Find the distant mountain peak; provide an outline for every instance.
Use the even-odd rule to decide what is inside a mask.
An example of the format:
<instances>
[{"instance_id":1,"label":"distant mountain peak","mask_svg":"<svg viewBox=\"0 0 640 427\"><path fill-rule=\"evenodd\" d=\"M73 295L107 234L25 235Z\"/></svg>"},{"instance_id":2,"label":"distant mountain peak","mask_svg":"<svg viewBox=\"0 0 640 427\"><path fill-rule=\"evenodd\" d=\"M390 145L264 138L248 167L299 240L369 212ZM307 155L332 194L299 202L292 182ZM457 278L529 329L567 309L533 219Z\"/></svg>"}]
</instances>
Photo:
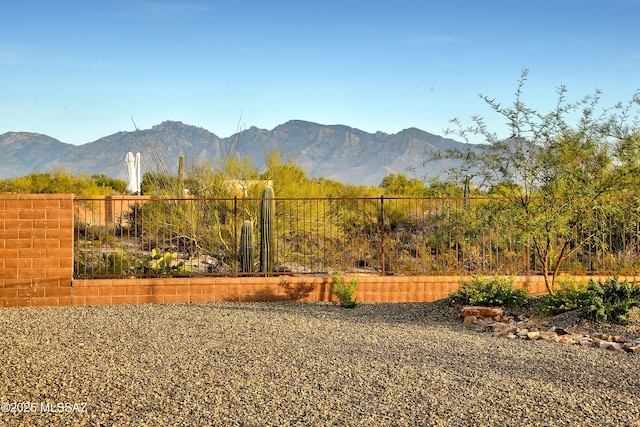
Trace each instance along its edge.
<instances>
[{"instance_id":1,"label":"distant mountain peak","mask_svg":"<svg viewBox=\"0 0 640 427\"><path fill-rule=\"evenodd\" d=\"M73 173L103 174L116 178L127 179L122 154L134 149L140 151L144 172L168 167L177 168L177 160L181 154L189 161L208 158L213 162L230 152L249 157L258 168L262 170L267 152L276 149L285 159L292 158L311 177L322 177L353 184L379 185L384 177L391 173L411 174L410 169L423 162L429 152L454 147L462 149L470 146L414 128L408 128L396 134L388 134L383 132L369 133L344 125L324 125L302 120L291 120L270 130L260 129L254 126L227 138L219 138L208 130L178 121L168 120L140 132L119 132L80 146L65 144L44 135L22 132L10 132L0 136L0 145L5 155L0 167L0 178L25 175L35 172L44 172L59 166ZM444 164L425 170L426 178L437 175ZM154 165L160 156L164 164Z\"/></svg>"},{"instance_id":2,"label":"distant mountain peak","mask_svg":"<svg viewBox=\"0 0 640 427\"><path fill-rule=\"evenodd\" d=\"M187 125L180 121L176 121L166 120L159 124L152 126L151 130L157 131L161 131L170 128L196 128L195 126Z\"/></svg>"}]
</instances>

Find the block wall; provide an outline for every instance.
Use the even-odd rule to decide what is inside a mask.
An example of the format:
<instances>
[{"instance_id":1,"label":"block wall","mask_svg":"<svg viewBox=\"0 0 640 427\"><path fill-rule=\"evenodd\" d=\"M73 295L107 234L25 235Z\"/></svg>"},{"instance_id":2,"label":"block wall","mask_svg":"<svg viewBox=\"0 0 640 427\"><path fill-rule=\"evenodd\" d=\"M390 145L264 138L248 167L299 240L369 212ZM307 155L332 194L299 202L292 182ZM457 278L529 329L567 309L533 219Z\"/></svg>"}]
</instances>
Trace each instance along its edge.
<instances>
[{"instance_id":1,"label":"block wall","mask_svg":"<svg viewBox=\"0 0 640 427\"><path fill-rule=\"evenodd\" d=\"M0 306L71 305L71 283L73 275L73 195L42 195L0 194Z\"/></svg>"},{"instance_id":2,"label":"block wall","mask_svg":"<svg viewBox=\"0 0 640 427\"><path fill-rule=\"evenodd\" d=\"M131 206L151 199L149 196L107 196L100 198L96 198L97 201L84 201L75 205L77 217L80 222L90 224L97 226L105 226L121 220L122 215L130 210Z\"/></svg>"},{"instance_id":3,"label":"block wall","mask_svg":"<svg viewBox=\"0 0 640 427\"><path fill-rule=\"evenodd\" d=\"M221 302L277 301L297 301L312 302L327 301L338 302L337 298L330 293L331 285L331 277L309 277L279 276L281 277L207 278L125 279L75 280L72 286L72 305L81 305L160 303ZM391 303L408 302L431 302L445 297L459 286L461 276L358 276L358 284L355 295L358 301L365 303L387 302ZM344 276L345 283L349 282L353 276Z\"/></svg>"},{"instance_id":4,"label":"block wall","mask_svg":"<svg viewBox=\"0 0 640 427\"><path fill-rule=\"evenodd\" d=\"M127 279L75 280L72 285L72 305L88 305L156 303L238 302L259 301L299 301L312 302L325 301L338 302L337 298L331 295L331 279L327 277L307 277L281 276L280 277L206 278ZM356 297L359 302L374 303L432 302L446 297L460 286L461 280L469 280L471 276L359 276ZM546 294L543 276L517 276L515 283L515 287L529 287L531 294ZM606 279L598 277L577 277L576 280ZM345 282L351 281L352 276L344 276ZM633 276L628 280L636 280Z\"/></svg>"}]
</instances>

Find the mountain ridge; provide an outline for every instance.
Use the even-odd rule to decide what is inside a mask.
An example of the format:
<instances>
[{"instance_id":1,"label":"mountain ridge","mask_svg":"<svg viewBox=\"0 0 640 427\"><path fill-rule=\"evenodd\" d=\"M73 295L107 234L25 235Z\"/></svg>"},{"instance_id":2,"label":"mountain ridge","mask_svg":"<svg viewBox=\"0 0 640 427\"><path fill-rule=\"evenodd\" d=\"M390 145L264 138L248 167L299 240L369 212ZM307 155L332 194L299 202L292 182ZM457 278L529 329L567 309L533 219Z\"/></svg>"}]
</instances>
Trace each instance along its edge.
<instances>
[{"instance_id":1,"label":"mountain ridge","mask_svg":"<svg viewBox=\"0 0 640 427\"><path fill-rule=\"evenodd\" d=\"M476 147L411 127L394 134L380 132L370 133L344 125L325 125L302 120L290 120L269 130L252 126L226 138L221 138L206 129L175 121L167 120L148 129L118 132L81 145L67 144L46 135L27 132L8 132L0 135L0 149L5 154L0 164L0 178L20 176L61 168L72 173L102 174L126 180L125 154L129 151L142 153L142 171L156 170L157 158L163 158L171 169L177 168L177 158L183 154L188 162L204 158L215 161L230 153L247 156L261 169L269 151L278 150L284 159L294 158L296 163L311 177L322 177L352 184L379 185L383 177L393 173L402 173L428 179L435 176L452 162L437 161L419 173L410 173L411 169L419 168L430 152L452 148L467 150Z\"/></svg>"}]
</instances>

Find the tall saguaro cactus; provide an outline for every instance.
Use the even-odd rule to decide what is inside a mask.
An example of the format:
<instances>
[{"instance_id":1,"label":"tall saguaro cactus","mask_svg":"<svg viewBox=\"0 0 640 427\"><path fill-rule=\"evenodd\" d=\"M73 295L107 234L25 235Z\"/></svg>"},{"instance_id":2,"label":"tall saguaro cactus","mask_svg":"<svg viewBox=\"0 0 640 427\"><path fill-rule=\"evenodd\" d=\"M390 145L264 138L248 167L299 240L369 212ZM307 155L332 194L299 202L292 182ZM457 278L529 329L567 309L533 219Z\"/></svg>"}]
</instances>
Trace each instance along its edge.
<instances>
[{"instance_id":1,"label":"tall saguaro cactus","mask_svg":"<svg viewBox=\"0 0 640 427\"><path fill-rule=\"evenodd\" d=\"M254 261L255 245L253 227L253 223L247 219L241 226L240 243L240 253L241 269L243 273L254 271Z\"/></svg>"},{"instance_id":2,"label":"tall saguaro cactus","mask_svg":"<svg viewBox=\"0 0 640 427\"><path fill-rule=\"evenodd\" d=\"M180 155L179 159L178 170L178 176L179 188L180 196L184 196L184 155Z\"/></svg>"},{"instance_id":3,"label":"tall saguaro cactus","mask_svg":"<svg viewBox=\"0 0 640 427\"><path fill-rule=\"evenodd\" d=\"M274 221L275 209L274 192L271 186L266 186L263 191L261 203L260 228L260 271L268 273L273 272L274 255L275 245L275 219Z\"/></svg>"}]
</instances>

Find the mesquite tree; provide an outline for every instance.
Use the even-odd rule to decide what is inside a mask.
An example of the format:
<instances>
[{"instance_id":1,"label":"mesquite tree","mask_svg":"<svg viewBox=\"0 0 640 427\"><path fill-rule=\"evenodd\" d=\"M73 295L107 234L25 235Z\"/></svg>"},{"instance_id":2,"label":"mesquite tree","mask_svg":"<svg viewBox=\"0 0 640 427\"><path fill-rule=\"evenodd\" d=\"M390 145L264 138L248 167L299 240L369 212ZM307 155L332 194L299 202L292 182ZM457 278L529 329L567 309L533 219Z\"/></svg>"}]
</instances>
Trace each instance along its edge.
<instances>
[{"instance_id":1,"label":"mesquite tree","mask_svg":"<svg viewBox=\"0 0 640 427\"><path fill-rule=\"evenodd\" d=\"M601 108L599 91L574 103L566 102L567 89L562 85L557 91L557 104L551 112L543 114L526 106L522 98L528 71L524 70L518 84L513 105L504 106L487 96L480 95L493 111L506 119L509 134L500 136L489 130L483 118L476 116L472 118L472 125L465 127L459 119L452 120L455 129L446 131L468 140L469 135L481 136L486 143L481 150L451 150L435 154L429 160L446 158L458 160L458 167L448 171L450 177L459 181L470 173L474 178L474 184L489 190L500 187L510 191L501 191L501 219L513 229L521 245L531 251L531 256L544 276L547 290L553 294L556 277L563 262L570 254L598 236L583 228L583 220L586 215L596 209L604 196L616 195L628 188L634 175L638 172L638 150L640 139L637 126L639 98L637 94L626 104L618 104L610 108Z\"/></svg>"}]
</instances>

